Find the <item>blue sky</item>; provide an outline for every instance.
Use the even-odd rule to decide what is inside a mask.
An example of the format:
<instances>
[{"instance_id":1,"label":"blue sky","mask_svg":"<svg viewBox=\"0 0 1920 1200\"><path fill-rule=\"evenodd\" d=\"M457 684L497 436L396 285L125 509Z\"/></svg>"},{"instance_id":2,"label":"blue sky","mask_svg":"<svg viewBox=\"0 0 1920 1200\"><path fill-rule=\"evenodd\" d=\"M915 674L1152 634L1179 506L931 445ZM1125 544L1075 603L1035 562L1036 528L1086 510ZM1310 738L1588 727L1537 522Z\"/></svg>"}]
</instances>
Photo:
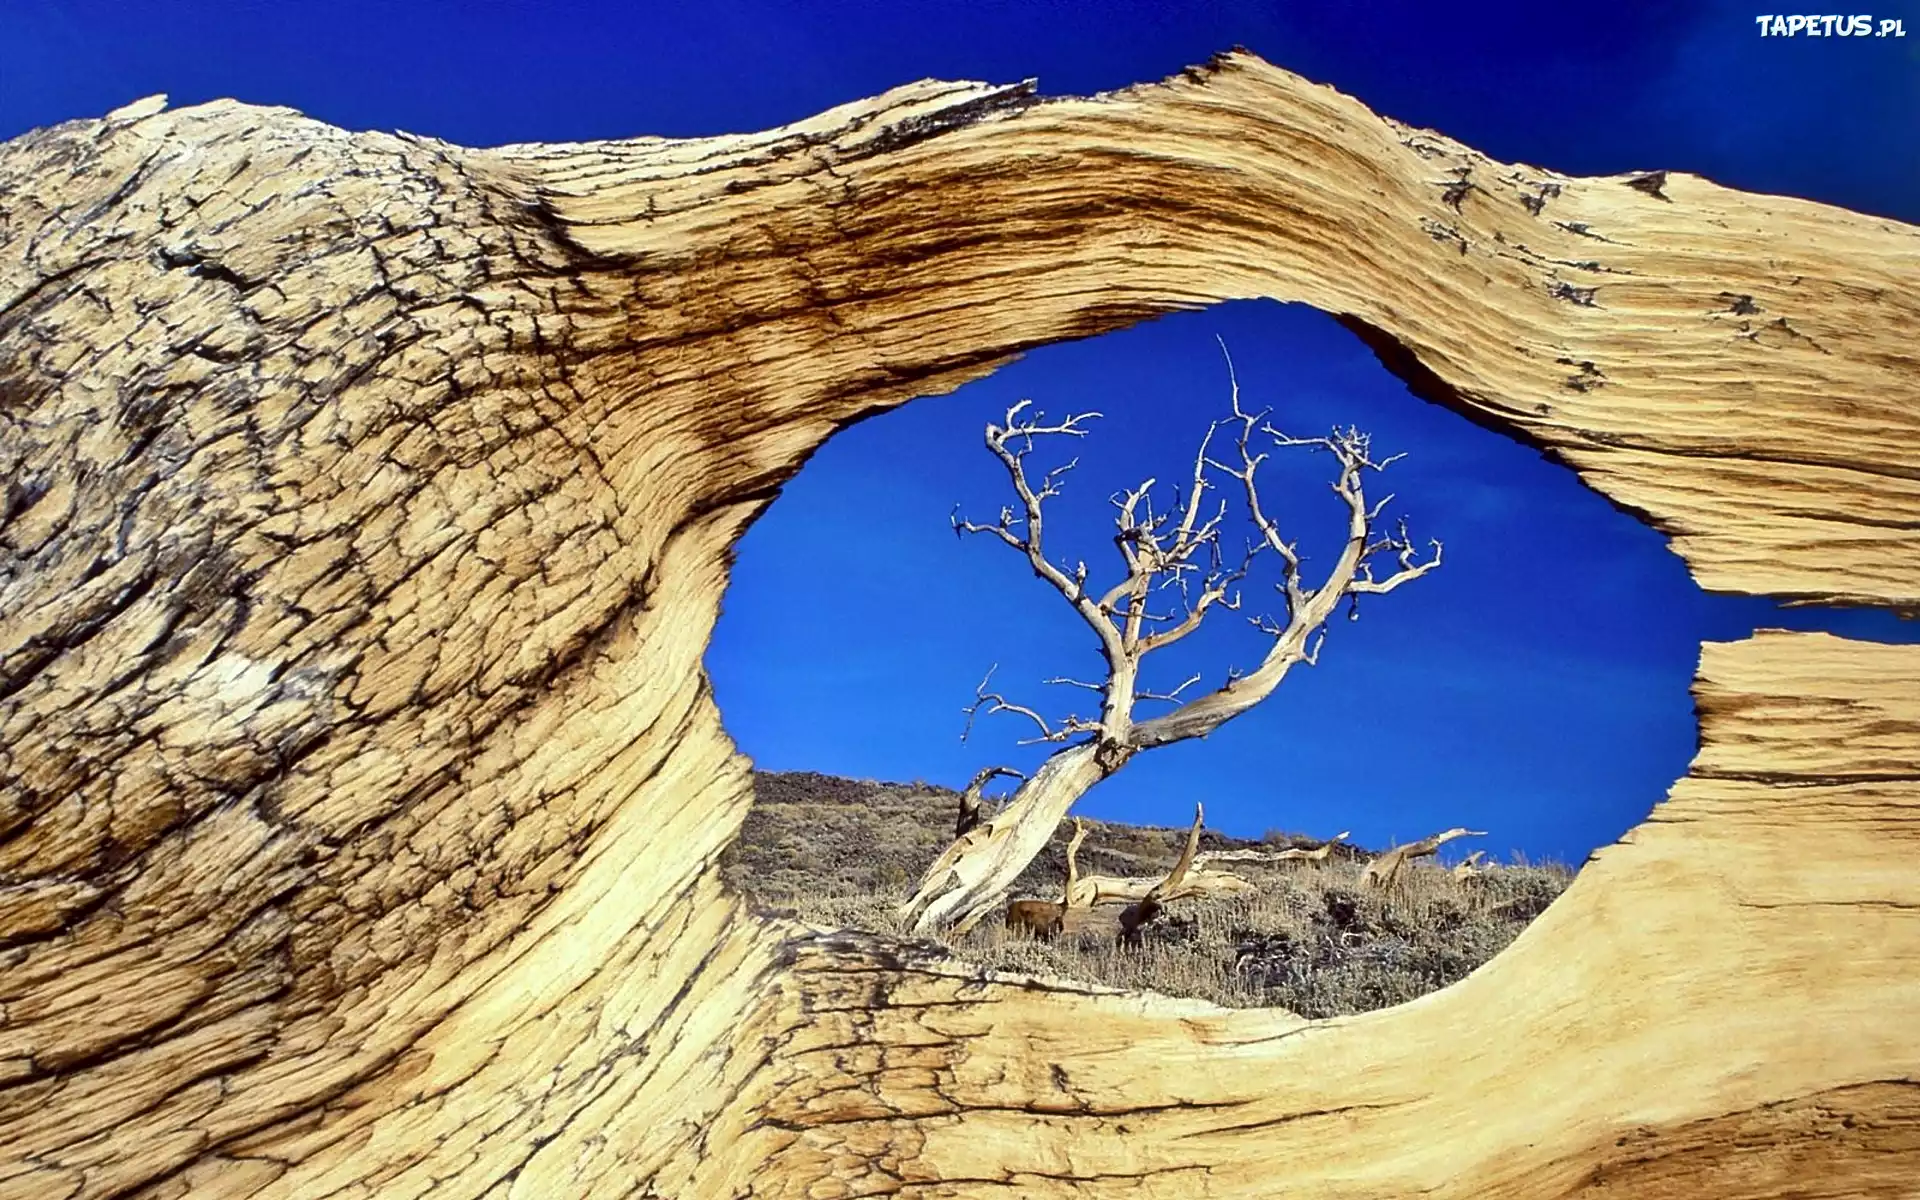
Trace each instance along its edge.
<instances>
[{"instance_id":1,"label":"blue sky","mask_svg":"<svg viewBox=\"0 0 1920 1200\"><path fill-rule=\"evenodd\" d=\"M1214 826L1246 835L1277 826L1380 843L1460 822L1489 830L1488 849L1578 860L1643 817L1685 767L1696 738L1687 689L1700 641L1773 625L1915 641L1920 629L1877 613L1778 612L1768 601L1703 596L1662 541L1535 453L1416 400L1331 319L1312 311L1251 302L1180 315L1086 343L1049 347L952 396L926 399L851 429L826 446L745 538L709 664L730 730L761 765L956 784L987 761L1035 762L1007 717L960 744L961 710L986 666L1015 695L1046 702L1045 675L1084 673L1094 660L1089 633L1006 549L948 531L950 508L990 515L1005 498L1005 477L979 444L981 426L1023 396L1049 411L1102 410L1060 510L1067 542L1100 566L1105 497L1115 487L1169 471L1227 399L1216 335L1231 345L1248 396L1297 432L1353 421L1409 455L1389 476L1417 532L1447 541L1446 567L1335 627L1318 670L1297 672L1266 706L1203 742L1145 754L1082 802L1094 817L1178 824L1201 798ZM1380 112L1453 135L1494 156L1581 174L1664 168L1920 222L1920 2L1875 6L1908 25L1906 40L1761 38L1757 4L1117 3L603 3L224 3L8 0L0 10L0 138L165 91L177 106L223 96L293 107L347 128L402 129L474 145L767 128L914 78L1039 79L1043 93L1084 93L1162 77L1236 43L1359 97ZM1285 461L1289 519L1311 552L1340 516L1320 483L1323 461ZM1255 661L1259 637L1229 620L1182 645L1161 679Z\"/></svg>"}]
</instances>

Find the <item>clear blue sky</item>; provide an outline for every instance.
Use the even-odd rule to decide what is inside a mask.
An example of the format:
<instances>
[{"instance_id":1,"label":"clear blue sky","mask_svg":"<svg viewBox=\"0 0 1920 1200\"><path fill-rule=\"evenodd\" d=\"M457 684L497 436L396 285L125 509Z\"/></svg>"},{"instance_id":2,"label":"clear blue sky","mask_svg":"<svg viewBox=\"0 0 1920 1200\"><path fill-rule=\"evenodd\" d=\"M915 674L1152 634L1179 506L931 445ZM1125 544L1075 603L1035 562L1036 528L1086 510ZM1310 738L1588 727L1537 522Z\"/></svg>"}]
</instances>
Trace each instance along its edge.
<instances>
[{"instance_id":1,"label":"clear blue sky","mask_svg":"<svg viewBox=\"0 0 1920 1200\"><path fill-rule=\"evenodd\" d=\"M1532 452L1414 399L1332 320L1312 311L1249 303L1175 317L1086 343L1051 347L949 397L925 400L847 431L823 450L746 537L709 663L730 730L760 765L956 784L986 761L1034 762L1010 718L959 744L960 709L989 663L1007 689L1044 703L1043 676L1086 671L1095 658L1085 629L1003 548L947 530L951 506L990 515L1005 496L1004 475L979 445L980 426L1023 395L1050 411L1103 410L1062 508L1065 535L1101 565L1103 500L1115 486L1167 471L1226 400L1216 334L1231 344L1248 394L1297 431L1354 421L1409 457L1389 474L1417 531L1447 541L1447 566L1335 627L1319 669L1296 673L1268 705L1205 742L1145 754L1083 802L1094 817L1176 824L1203 798L1213 825L1236 833L1347 828L1372 845L1460 822L1491 830L1487 847L1577 860L1642 818L1692 756L1695 732L1687 690L1700 642L1772 624L1912 641L1920 630L1877 613L1780 613L1766 600L1704 597L1659 538ZM1406 121L1439 129L1495 156L1581 174L1664 168L1920 222L1920 3L1902 0L1872 10L1907 22L1906 40L1761 38L1753 20L1766 4L1114 3L560 3L226 3L7 0L0 7L0 138L163 91L178 105L224 96L293 107L347 128L402 129L474 145L767 128L914 78L1038 79L1044 93L1081 93L1159 78L1237 43ZM1298 487L1287 514L1311 551L1338 517L1311 457L1281 464ZM1243 624L1222 621L1166 665L1168 673L1253 662L1260 642Z\"/></svg>"}]
</instances>

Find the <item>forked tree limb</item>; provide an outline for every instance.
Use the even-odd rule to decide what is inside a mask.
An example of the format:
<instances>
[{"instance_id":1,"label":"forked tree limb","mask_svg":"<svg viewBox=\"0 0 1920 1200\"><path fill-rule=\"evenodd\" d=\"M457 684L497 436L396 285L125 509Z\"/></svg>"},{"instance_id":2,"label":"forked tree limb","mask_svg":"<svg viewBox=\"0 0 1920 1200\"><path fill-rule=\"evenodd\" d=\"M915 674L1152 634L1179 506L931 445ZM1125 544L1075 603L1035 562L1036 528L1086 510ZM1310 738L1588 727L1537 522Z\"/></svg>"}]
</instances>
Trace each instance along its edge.
<instances>
[{"instance_id":1,"label":"forked tree limb","mask_svg":"<svg viewBox=\"0 0 1920 1200\"><path fill-rule=\"evenodd\" d=\"M1282 559L1285 620L1262 627L1275 641L1254 671L1232 677L1217 690L1193 699L1169 713L1139 723L1132 731L1132 744L1141 749L1204 736L1271 695L1295 664L1316 665L1326 624L1343 599L1392 590L1440 566L1441 542L1431 541L1432 556L1421 562L1403 524L1394 535L1376 536L1374 526L1386 501L1368 502L1364 476L1384 470L1398 455L1375 461L1369 436L1351 427L1320 438L1291 438L1265 423L1265 414L1248 412L1242 405L1238 381L1229 361L1232 412L1238 463L1215 465L1241 483L1249 515L1265 546ZM1252 448L1256 434L1264 434L1278 447L1304 447L1331 455L1339 468L1332 489L1347 508L1347 535L1344 545L1318 586L1305 585L1299 553L1261 503L1256 473L1268 455ZM1384 580L1374 579L1372 563L1381 552L1393 554L1398 569Z\"/></svg>"},{"instance_id":2,"label":"forked tree limb","mask_svg":"<svg viewBox=\"0 0 1920 1200\"><path fill-rule=\"evenodd\" d=\"M960 797L954 838L961 838L982 822L982 809L985 786L995 778L1002 777L1025 779L1024 773L1002 766L991 766L980 770L967 784Z\"/></svg>"}]
</instances>

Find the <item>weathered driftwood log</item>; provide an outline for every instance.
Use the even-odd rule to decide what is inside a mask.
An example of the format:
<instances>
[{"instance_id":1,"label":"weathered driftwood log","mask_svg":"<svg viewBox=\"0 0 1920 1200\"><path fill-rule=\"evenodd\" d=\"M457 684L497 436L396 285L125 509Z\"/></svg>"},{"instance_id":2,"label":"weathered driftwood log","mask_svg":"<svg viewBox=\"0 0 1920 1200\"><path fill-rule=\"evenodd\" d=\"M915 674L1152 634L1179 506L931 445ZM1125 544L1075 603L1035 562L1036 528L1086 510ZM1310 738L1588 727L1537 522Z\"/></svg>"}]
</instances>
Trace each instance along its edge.
<instances>
[{"instance_id":1,"label":"weathered driftwood log","mask_svg":"<svg viewBox=\"0 0 1920 1200\"><path fill-rule=\"evenodd\" d=\"M1227 872L1208 868L1196 860L1185 874L1182 889L1182 896L1224 897L1243 894L1257 889L1257 885L1243 877ZM1093 890L1100 903L1139 901L1163 882L1164 876L1130 876L1086 875L1081 877L1084 884Z\"/></svg>"},{"instance_id":2,"label":"weathered driftwood log","mask_svg":"<svg viewBox=\"0 0 1920 1200\"><path fill-rule=\"evenodd\" d=\"M1040 100L1029 86L921 83L764 135L471 150L228 103L75 122L0 146L0 1196L1151 1196L1482 1197L1904 1196L1919 1148L1920 651L1781 632L1704 648L1697 688L1702 744L1690 776L1491 965L1420 1004L1324 1023L1042 981L989 980L916 947L758 918L722 887L714 863L751 801L698 666L739 531L833 429L918 394L948 390L1028 348L1235 296L1301 300L1337 314L1423 395L1542 448L1666 531L1705 587L1920 607L1920 235L1908 225L1666 173L1582 180L1500 163L1242 55L1164 83L1086 99Z\"/></svg>"}]
</instances>

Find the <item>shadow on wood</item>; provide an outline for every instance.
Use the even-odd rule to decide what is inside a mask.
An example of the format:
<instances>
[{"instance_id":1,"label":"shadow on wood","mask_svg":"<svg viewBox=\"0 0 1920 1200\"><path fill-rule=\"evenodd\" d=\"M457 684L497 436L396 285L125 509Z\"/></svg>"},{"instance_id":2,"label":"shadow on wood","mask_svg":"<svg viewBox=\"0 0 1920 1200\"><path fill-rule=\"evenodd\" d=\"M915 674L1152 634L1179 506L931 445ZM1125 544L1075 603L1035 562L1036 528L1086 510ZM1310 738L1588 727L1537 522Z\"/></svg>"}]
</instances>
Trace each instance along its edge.
<instances>
[{"instance_id":1,"label":"shadow on wood","mask_svg":"<svg viewBox=\"0 0 1920 1200\"><path fill-rule=\"evenodd\" d=\"M1030 86L921 82L761 135L473 150L403 135L343 132L279 108L137 106L0 145L0 1196L1102 1196L1389 1197L1905 1195L1916 1172L1920 925L1920 651L1781 632L1704 648L1697 686L1703 745L1688 779L1495 961L1455 987L1393 1010L1319 1023L1041 980L987 979L918 945L756 919L720 885L714 863L750 804L745 765L726 740L699 667L735 538L815 446L848 421L977 378L1021 351L1226 298L1272 296L1336 313L1424 396L1539 447L1666 532L1705 588L1892 606L1920 606L1920 236L1899 223L1664 173L1658 189L1501 163L1241 54L1169 80L1089 99L1040 99Z\"/></svg>"}]
</instances>

